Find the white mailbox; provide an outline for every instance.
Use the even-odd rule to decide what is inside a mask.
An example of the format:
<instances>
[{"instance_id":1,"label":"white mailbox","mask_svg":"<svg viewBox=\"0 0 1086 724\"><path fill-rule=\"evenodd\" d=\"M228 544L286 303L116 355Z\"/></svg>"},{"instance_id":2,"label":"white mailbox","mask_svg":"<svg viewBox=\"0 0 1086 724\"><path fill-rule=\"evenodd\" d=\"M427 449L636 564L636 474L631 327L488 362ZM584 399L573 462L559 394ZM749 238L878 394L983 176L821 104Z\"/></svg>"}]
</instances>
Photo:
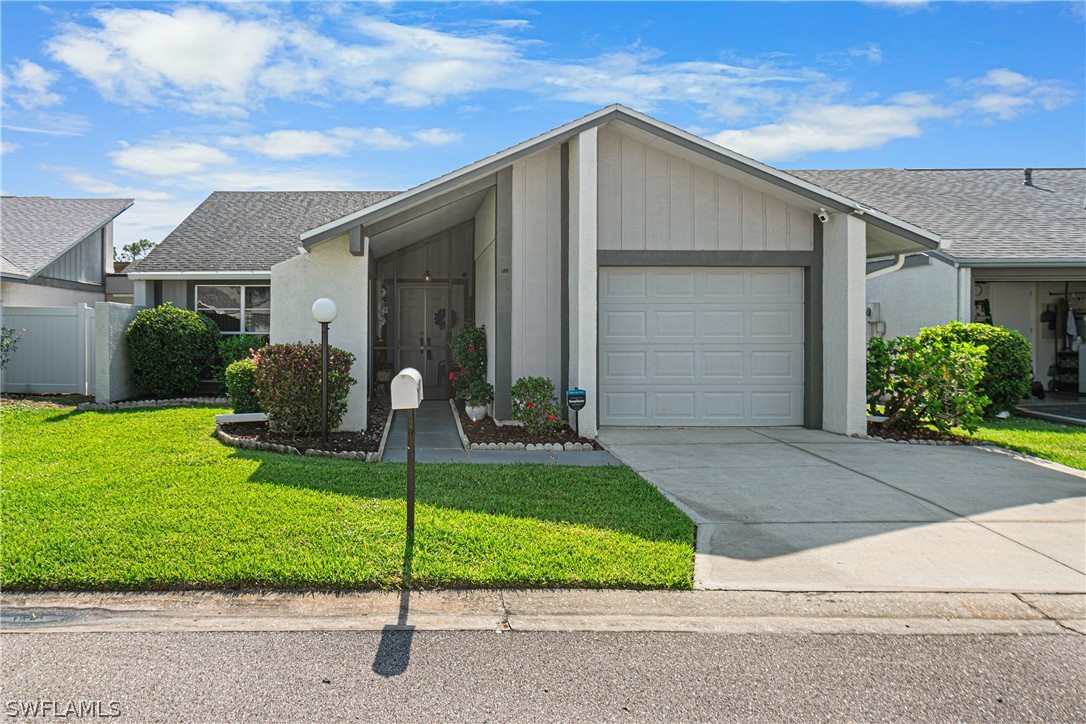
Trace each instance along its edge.
<instances>
[{"instance_id":1,"label":"white mailbox","mask_svg":"<svg viewBox=\"0 0 1086 724\"><path fill-rule=\"evenodd\" d=\"M423 387L421 375L415 368L405 368L391 381L391 397L392 409L417 409L423 399Z\"/></svg>"}]
</instances>

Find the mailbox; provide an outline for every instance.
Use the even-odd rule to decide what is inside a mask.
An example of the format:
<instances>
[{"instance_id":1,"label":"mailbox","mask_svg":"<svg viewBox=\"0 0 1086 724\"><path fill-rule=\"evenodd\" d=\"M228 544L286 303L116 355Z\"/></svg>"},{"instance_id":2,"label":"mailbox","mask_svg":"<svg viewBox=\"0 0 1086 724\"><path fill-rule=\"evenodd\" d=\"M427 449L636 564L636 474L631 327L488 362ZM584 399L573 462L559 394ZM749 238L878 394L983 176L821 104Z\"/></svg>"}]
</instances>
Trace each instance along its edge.
<instances>
[{"instance_id":1,"label":"mailbox","mask_svg":"<svg viewBox=\"0 0 1086 724\"><path fill-rule=\"evenodd\" d=\"M415 368L405 368L391 381L391 404L393 409L413 410L419 408L420 404L423 399L423 387L421 375Z\"/></svg>"}]
</instances>

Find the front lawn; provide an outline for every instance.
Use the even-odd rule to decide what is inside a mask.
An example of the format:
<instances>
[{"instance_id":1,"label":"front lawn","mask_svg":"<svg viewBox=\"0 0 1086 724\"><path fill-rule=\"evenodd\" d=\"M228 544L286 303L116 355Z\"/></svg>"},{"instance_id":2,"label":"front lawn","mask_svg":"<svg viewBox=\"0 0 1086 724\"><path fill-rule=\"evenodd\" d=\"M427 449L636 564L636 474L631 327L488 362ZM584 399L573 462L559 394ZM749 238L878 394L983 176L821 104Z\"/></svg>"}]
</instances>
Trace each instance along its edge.
<instances>
[{"instance_id":1,"label":"front lawn","mask_svg":"<svg viewBox=\"0 0 1086 724\"><path fill-rule=\"evenodd\" d=\"M1055 423L1032 418L1015 416L1004 420L984 421L972 438L990 442L1003 447L1032 455L1086 471L1086 428ZM963 430L955 430L955 434L968 435Z\"/></svg>"},{"instance_id":2,"label":"front lawn","mask_svg":"<svg viewBox=\"0 0 1086 724\"><path fill-rule=\"evenodd\" d=\"M305 588L398 588L408 568L412 587L561 587L692 588L694 525L650 485L627 469L480 465L419 465L416 534L411 559L405 566L405 466L253 452L225 447L212 437L214 408L177 408L89 412L10 405L0 409L3 430L1 586L6 589L146 589L236 587Z\"/></svg>"}]
</instances>

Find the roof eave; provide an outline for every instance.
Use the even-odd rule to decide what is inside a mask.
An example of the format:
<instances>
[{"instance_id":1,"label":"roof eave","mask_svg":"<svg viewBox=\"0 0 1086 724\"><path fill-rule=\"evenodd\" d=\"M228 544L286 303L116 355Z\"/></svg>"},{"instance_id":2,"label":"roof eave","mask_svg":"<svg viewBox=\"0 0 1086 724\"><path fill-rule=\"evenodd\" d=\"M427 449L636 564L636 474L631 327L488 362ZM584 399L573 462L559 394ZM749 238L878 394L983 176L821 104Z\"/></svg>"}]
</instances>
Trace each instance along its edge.
<instances>
[{"instance_id":1,"label":"roof eave","mask_svg":"<svg viewBox=\"0 0 1086 724\"><path fill-rule=\"evenodd\" d=\"M271 279L271 270L201 271L157 271L120 273L132 280L188 280L211 279Z\"/></svg>"},{"instance_id":2,"label":"roof eave","mask_svg":"<svg viewBox=\"0 0 1086 724\"><path fill-rule=\"evenodd\" d=\"M59 258L79 245L113 221L122 213L134 204L134 199L117 199L127 202L122 208L99 224L75 242L67 247L43 265L36 269L29 275L28 279L33 279L37 277Z\"/></svg>"}]
</instances>

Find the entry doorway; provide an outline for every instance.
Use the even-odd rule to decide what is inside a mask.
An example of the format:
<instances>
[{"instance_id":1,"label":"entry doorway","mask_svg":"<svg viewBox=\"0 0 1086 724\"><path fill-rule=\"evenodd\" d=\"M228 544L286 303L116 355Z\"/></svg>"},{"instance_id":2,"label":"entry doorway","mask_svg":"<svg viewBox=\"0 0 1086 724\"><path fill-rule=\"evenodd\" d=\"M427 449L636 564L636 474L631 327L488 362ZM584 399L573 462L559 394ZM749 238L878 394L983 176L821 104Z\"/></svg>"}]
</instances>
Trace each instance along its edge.
<instances>
[{"instance_id":1,"label":"entry doorway","mask_svg":"<svg viewBox=\"0 0 1086 724\"><path fill-rule=\"evenodd\" d=\"M398 285L398 357L401 365L413 367L422 374L425 399L446 399L452 396L449 375L451 368L450 342L452 333L462 325L464 314L464 285L432 282L422 284L406 283Z\"/></svg>"}]
</instances>

